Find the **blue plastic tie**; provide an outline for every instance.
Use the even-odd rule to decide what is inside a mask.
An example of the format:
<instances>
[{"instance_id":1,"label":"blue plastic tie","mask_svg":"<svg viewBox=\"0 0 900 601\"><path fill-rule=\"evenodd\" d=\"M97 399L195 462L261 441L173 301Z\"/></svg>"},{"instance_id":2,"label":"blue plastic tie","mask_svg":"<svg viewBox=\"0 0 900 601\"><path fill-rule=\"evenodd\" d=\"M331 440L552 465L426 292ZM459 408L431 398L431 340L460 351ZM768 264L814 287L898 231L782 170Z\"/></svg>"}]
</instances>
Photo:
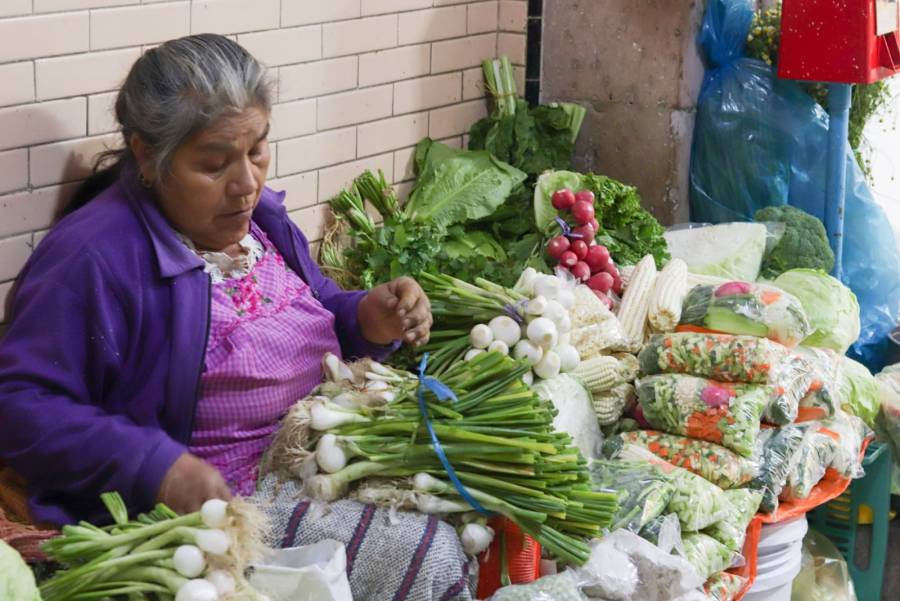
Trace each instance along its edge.
<instances>
[{"instance_id":1,"label":"blue plastic tie","mask_svg":"<svg viewBox=\"0 0 900 601\"><path fill-rule=\"evenodd\" d=\"M568 238L581 239L584 237L582 234L573 232L571 227L565 220L558 216L555 219L555 220L562 230L562 235Z\"/></svg>"},{"instance_id":2,"label":"blue plastic tie","mask_svg":"<svg viewBox=\"0 0 900 601\"><path fill-rule=\"evenodd\" d=\"M450 399L454 402L458 401L454 392L437 378L425 375L428 359L428 353L425 353L420 363L418 373L419 380L418 393L418 399L419 409L430 437L434 450L445 470L451 482L464 500L476 511L484 515L491 515L468 491L460 480L445 453L433 427L428 412L425 400L425 389L429 390L441 401Z\"/></svg>"}]
</instances>

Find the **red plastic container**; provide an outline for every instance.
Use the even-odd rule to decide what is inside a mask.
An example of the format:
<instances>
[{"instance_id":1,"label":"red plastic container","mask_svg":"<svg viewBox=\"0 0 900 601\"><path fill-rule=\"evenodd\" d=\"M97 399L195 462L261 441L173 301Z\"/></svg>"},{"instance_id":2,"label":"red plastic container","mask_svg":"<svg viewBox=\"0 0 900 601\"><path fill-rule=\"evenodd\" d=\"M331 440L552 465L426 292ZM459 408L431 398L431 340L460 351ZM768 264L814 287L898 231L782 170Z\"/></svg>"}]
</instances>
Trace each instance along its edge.
<instances>
[{"instance_id":1,"label":"red plastic container","mask_svg":"<svg viewBox=\"0 0 900 601\"><path fill-rule=\"evenodd\" d=\"M487 599L501 587L502 558L501 541L505 540L505 552L506 568L511 584L526 584L535 581L540 575L541 546L536 540L525 534L512 522L505 518L495 517L490 520L489 524L496 534L490 546L481 556L479 560L480 569L478 582L477 599Z\"/></svg>"}]
</instances>

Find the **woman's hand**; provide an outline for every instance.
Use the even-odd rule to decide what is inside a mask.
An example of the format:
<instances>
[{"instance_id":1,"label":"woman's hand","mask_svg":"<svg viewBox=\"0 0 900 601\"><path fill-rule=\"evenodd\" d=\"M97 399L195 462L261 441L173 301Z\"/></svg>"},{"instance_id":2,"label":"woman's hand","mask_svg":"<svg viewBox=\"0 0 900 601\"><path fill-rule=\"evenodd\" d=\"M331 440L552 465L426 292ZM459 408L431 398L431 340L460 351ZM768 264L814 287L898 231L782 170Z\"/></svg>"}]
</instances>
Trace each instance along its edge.
<instances>
[{"instance_id":1,"label":"woman's hand","mask_svg":"<svg viewBox=\"0 0 900 601\"><path fill-rule=\"evenodd\" d=\"M159 490L157 501L165 504L179 514L191 513L199 510L205 501L213 499L231 500L231 493L226 483L218 470L199 458L187 452L179 457L166 473Z\"/></svg>"},{"instance_id":2,"label":"woman's hand","mask_svg":"<svg viewBox=\"0 0 900 601\"><path fill-rule=\"evenodd\" d=\"M431 326L433 322L428 298L418 283L410 277L402 277L373 288L358 305L358 319L363 336L369 341L376 344L387 344L398 339L415 346L423 345L429 340Z\"/></svg>"}]
</instances>

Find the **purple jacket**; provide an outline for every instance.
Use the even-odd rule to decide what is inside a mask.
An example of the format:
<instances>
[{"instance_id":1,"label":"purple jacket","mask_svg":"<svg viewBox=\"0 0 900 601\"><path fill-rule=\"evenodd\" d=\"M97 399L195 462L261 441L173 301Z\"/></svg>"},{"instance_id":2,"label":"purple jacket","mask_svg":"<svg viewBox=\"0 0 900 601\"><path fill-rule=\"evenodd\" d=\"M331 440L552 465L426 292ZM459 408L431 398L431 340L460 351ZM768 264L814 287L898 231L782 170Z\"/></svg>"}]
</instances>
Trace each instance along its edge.
<instances>
[{"instance_id":1,"label":"purple jacket","mask_svg":"<svg viewBox=\"0 0 900 601\"><path fill-rule=\"evenodd\" d=\"M29 479L31 518L43 523L62 524L82 519L101 520L106 517L98 498L102 491L118 491L132 510L151 508L164 475L189 442L209 328L210 280L203 270L203 262L182 244L148 195L127 168L119 181L82 208L61 220L38 246L19 275L9 329L0 344L0 459ZM345 356L384 355L385 348L363 340L357 322L357 305L366 292L345 292L323 275L310 256L306 238L287 216L282 194L266 188L252 217L284 256L286 263L308 283L316 296L336 317L336 329Z\"/></svg>"}]
</instances>

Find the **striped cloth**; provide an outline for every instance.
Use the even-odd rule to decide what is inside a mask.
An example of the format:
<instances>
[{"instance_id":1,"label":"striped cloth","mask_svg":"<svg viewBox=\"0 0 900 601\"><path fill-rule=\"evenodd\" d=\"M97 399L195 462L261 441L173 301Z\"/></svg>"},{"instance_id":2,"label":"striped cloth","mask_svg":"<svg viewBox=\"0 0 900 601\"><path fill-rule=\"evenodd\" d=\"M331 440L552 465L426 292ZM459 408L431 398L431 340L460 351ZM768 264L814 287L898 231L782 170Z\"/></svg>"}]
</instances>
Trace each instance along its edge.
<instances>
[{"instance_id":1,"label":"striped cloth","mask_svg":"<svg viewBox=\"0 0 900 601\"><path fill-rule=\"evenodd\" d=\"M269 546L283 548L312 544L325 539L335 539L345 544L347 555L347 573L354 599L376 601L466 601L474 599L475 580L469 570L469 565L453 528L435 517L411 512L397 512L392 516L390 510L347 500L343 500L328 504L323 515L321 508L302 498L301 485L297 482L279 482L274 475L268 475L261 482L256 496L271 522Z\"/></svg>"},{"instance_id":2,"label":"striped cloth","mask_svg":"<svg viewBox=\"0 0 900 601\"><path fill-rule=\"evenodd\" d=\"M274 246L257 226L252 223L250 232L262 245L265 251L244 276L215 283L212 288L210 327L200 396L189 451L218 468L234 493L248 496L253 492L260 457L268 446L281 418L295 401L304 397L322 380L321 361L326 351L340 356L340 345L334 329L334 316L315 299L306 283L288 267Z\"/></svg>"}]
</instances>

